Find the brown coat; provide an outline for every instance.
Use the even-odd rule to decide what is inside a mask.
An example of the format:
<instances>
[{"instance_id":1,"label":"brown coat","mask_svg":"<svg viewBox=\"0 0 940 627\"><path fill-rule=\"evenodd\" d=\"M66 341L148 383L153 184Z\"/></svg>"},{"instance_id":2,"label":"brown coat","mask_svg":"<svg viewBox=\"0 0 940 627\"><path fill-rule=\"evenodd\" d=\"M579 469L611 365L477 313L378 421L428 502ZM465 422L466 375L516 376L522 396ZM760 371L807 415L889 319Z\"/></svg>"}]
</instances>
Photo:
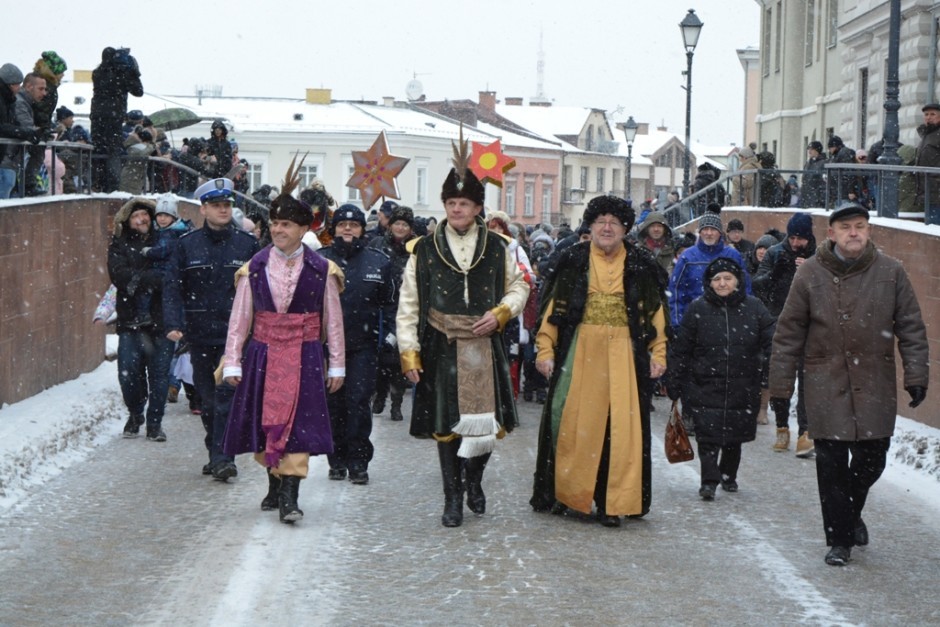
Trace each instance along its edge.
<instances>
[{"instance_id":1,"label":"brown coat","mask_svg":"<svg viewBox=\"0 0 940 627\"><path fill-rule=\"evenodd\" d=\"M833 243L827 240L812 257L799 267L777 324L770 367L770 397L789 398L793 390L798 360L805 355L805 394L809 432L813 438L853 441L890 437L894 432L897 407L895 335L904 368L904 386L928 386L928 345L925 327L913 288L900 262L879 252L872 243L855 264L848 266L833 253Z\"/></svg>"},{"instance_id":2,"label":"brown coat","mask_svg":"<svg viewBox=\"0 0 940 627\"><path fill-rule=\"evenodd\" d=\"M740 174L735 181L737 189L733 196L734 202L733 204L737 206L751 206L757 204L754 193L754 189L757 175L756 171L761 167L757 159L751 152L749 156L743 158L738 167L738 171L750 170L754 170L754 174Z\"/></svg>"}]
</instances>

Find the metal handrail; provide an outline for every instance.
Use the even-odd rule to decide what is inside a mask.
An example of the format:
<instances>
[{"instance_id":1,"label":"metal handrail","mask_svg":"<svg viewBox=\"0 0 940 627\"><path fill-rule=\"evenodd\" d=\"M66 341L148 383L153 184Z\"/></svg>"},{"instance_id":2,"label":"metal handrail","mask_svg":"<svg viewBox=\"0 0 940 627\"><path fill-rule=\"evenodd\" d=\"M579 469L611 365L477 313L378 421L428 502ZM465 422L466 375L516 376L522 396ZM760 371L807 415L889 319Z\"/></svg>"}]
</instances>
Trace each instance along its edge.
<instances>
[{"instance_id":1,"label":"metal handrail","mask_svg":"<svg viewBox=\"0 0 940 627\"><path fill-rule=\"evenodd\" d=\"M165 165L169 165L179 170L187 172L200 178L206 178L204 174L194 169L175 161L170 158L162 156L148 156L148 161ZM251 196L233 189L235 196L243 199L258 208L264 216L269 216L269 208L265 205L259 202ZM151 189L154 186L153 175L151 175Z\"/></svg>"},{"instance_id":2,"label":"metal handrail","mask_svg":"<svg viewBox=\"0 0 940 627\"><path fill-rule=\"evenodd\" d=\"M91 181L92 169L92 153L94 149L93 145L85 143L58 141L47 141L34 144L28 141L0 137L0 145L14 145L28 148L34 146L52 149L52 156L53 168L56 152L65 149L74 149L79 151L79 179ZM147 156L146 161L172 167L198 177L205 177L201 172L175 161L169 157L159 156ZM264 216L268 216L268 207L251 196L235 190L235 195L258 209ZM19 176L18 189L20 197L25 197L25 176ZM24 172L28 155L28 150L22 150L21 155L20 172ZM55 182L51 181L48 195L55 196ZM155 175L151 170L149 174L150 188L154 188L154 179ZM136 158L122 155L122 161L132 160ZM91 193L90 187L83 187L82 191L87 194ZM55 173L50 173L51 180Z\"/></svg>"},{"instance_id":3,"label":"metal handrail","mask_svg":"<svg viewBox=\"0 0 940 627\"><path fill-rule=\"evenodd\" d=\"M663 212L667 222L673 228L697 218L704 212L706 205L705 199L712 197L714 191L720 186L725 190L727 199L744 201L744 205L760 207L759 197L761 176L772 173L779 175L785 180L791 175L797 175L802 190L804 176L808 173L819 174L819 170L791 169L743 169L724 174L720 179L666 208ZM940 176L940 168L918 166L870 164L826 163L822 169L826 187L824 206L815 208L832 209L839 200L847 197L849 192L842 188L847 176L868 176L872 194L864 201L873 204L871 211L881 217L884 206L882 180L885 172L895 172L915 176ZM905 218L922 218L929 215L928 211L931 203L930 186L924 186L925 192L922 206L915 207L916 211L902 213ZM743 199L733 197L740 191L737 187L745 177L755 177L755 183L751 188L752 197ZM875 177L873 182L869 177Z\"/></svg>"},{"instance_id":4,"label":"metal handrail","mask_svg":"<svg viewBox=\"0 0 940 627\"><path fill-rule=\"evenodd\" d=\"M94 149L93 145L85 143L61 141L47 141L34 144L28 141L5 138L0 138L0 145L13 145L28 148L33 146L52 149L52 160L53 172L50 173L50 184L49 195L55 195L54 169L57 151L64 149L79 151L79 180L86 180L84 175L88 176L87 180L91 180L91 153ZM29 150L25 149L20 152L19 174L25 173ZM25 176L19 175L18 189L20 197L25 197ZM90 189L86 188L85 193L90 193Z\"/></svg>"}]
</instances>

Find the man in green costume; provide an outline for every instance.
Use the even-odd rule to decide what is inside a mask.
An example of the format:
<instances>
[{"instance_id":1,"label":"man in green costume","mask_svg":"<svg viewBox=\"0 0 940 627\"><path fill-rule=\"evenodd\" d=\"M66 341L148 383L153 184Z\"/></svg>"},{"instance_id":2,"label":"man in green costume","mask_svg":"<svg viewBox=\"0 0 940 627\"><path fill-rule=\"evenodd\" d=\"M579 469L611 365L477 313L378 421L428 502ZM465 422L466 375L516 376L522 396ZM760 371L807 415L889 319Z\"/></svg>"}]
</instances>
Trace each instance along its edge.
<instances>
[{"instance_id":1,"label":"man in green costume","mask_svg":"<svg viewBox=\"0 0 940 627\"><path fill-rule=\"evenodd\" d=\"M487 229L481 217L484 201L484 187L468 167L464 141L441 191L446 217L432 235L416 240L404 272L397 316L398 343L403 373L416 387L410 431L412 436L437 440L446 503L441 523L448 528L463 524L463 494L466 487L468 508L479 515L485 512L485 498L481 485L483 471L497 440L516 427L517 419L502 331L508 321L521 313L530 291L515 260L507 252L507 239Z\"/></svg>"}]
</instances>

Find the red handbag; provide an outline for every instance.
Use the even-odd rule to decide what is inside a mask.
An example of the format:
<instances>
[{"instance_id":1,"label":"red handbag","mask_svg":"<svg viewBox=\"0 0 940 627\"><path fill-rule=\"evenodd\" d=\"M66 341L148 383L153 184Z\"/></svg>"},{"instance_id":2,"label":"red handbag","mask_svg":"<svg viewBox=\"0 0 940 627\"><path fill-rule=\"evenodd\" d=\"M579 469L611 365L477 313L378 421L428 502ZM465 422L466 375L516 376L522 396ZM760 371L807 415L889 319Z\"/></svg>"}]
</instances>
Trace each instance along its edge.
<instances>
[{"instance_id":1,"label":"red handbag","mask_svg":"<svg viewBox=\"0 0 940 627\"><path fill-rule=\"evenodd\" d=\"M686 430L679 411L677 401L673 401L669 419L666 426L665 439L664 443L667 460L671 463L676 463L694 460L694 453Z\"/></svg>"}]
</instances>

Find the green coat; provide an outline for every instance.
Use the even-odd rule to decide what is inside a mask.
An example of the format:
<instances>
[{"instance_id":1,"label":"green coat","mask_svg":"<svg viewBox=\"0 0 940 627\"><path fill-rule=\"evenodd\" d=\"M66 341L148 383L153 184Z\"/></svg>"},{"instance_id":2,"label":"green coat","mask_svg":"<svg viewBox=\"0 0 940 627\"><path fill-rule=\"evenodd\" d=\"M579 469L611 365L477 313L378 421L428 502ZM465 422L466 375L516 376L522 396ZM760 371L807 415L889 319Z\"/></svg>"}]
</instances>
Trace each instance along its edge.
<instances>
[{"instance_id":1,"label":"green coat","mask_svg":"<svg viewBox=\"0 0 940 627\"><path fill-rule=\"evenodd\" d=\"M414 247L419 301L418 337L420 341L423 372L416 388L410 435L421 438L450 434L460 417L457 392L456 343L448 342L446 336L428 324L428 312L431 307L446 314L482 315L499 304L505 292L506 239L490 231L478 219L477 226L479 230L473 265L467 276L469 303L464 303L464 277L448 247L443 223L432 236L420 239ZM506 432L510 432L518 423L502 332L491 335L496 399L496 419Z\"/></svg>"}]
</instances>

